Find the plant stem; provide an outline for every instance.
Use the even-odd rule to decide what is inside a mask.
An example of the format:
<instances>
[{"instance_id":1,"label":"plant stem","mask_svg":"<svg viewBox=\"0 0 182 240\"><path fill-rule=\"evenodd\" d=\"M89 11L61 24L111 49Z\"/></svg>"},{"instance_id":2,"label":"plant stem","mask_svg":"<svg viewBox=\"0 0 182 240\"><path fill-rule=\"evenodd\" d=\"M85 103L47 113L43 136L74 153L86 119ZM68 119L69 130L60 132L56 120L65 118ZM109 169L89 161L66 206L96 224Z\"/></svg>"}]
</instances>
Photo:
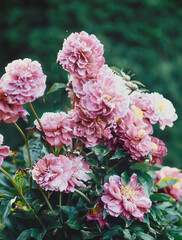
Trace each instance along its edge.
<instances>
[{"instance_id":1,"label":"plant stem","mask_svg":"<svg viewBox=\"0 0 182 240\"><path fill-rule=\"evenodd\" d=\"M23 200L27 206L29 210L31 210L35 217L39 222L45 231L45 227L44 225L40 219L34 211L33 207L32 209L31 207L25 198L17 185L9 174L2 168L0 168L0 169L6 176L11 182L20 195Z\"/></svg>"},{"instance_id":2,"label":"plant stem","mask_svg":"<svg viewBox=\"0 0 182 240\"><path fill-rule=\"evenodd\" d=\"M62 197L62 192L60 192L59 197L59 207L61 207Z\"/></svg>"},{"instance_id":3,"label":"plant stem","mask_svg":"<svg viewBox=\"0 0 182 240\"><path fill-rule=\"evenodd\" d=\"M28 159L29 168L31 169L31 158L30 151L28 143L28 141L25 135L21 129L17 124L18 123L13 123L16 128L22 136L23 138L27 149ZM32 177L29 177L30 189L32 188Z\"/></svg>"},{"instance_id":4,"label":"plant stem","mask_svg":"<svg viewBox=\"0 0 182 240\"><path fill-rule=\"evenodd\" d=\"M75 192L82 196L84 198L86 199L84 200L88 200L87 201L91 206L91 201L90 200L85 194L80 191L76 189L75 188Z\"/></svg>"},{"instance_id":5,"label":"plant stem","mask_svg":"<svg viewBox=\"0 0 182 240\"><path fill-rule=\"evenodd\" d=\"M30 151L27 139L25 135L19 126L15 123L13 123L17 130L19 131L23 138L24 139L27 150L28 156L29 168L31 168L31 160Z\"/></svg>"},{"instance_id":6,"label":"plant stem","mask_svg":"<svg viewBox=\"0 0 182 240\"><path fill-rule=\"evenodd\" d=\"M46 137L45 132L39 118L36 112L33 107L33 106L30 102L28 103L30 108L38 122L40 127L46 141ZM53 147L48 143L51 150L54 155L55 153Z\"/></svg>"},{"instance_id":7,"label":"plant stem","mask_svg":"<svg viewBox=\"0 0 182 240\"><path fill-rule=\"evenodd\" d=\"M50 210L53 211L53 209L46 195L42 189L41 189L37 184L38 188L42 194Z\"/></svg>"},{"instance_id":8,"label":"plant stem","mask_svg":"<svg viewBox=\"0 0 182 240\"><path fill-rule=\"evenodd\" d=\"M112 171L112 170L121 164L121 162L123 162L121 159L120 161L116 163L113 167L108 170L108 172Z\"/></svg>"}]
</instances>

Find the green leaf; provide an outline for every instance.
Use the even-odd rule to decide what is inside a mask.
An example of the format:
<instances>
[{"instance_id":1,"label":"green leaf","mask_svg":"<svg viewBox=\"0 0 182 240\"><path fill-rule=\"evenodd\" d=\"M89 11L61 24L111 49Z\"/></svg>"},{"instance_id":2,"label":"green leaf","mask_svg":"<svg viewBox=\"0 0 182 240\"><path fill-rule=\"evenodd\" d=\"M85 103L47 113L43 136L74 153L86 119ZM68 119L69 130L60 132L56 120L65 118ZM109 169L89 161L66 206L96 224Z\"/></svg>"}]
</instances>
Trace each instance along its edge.
<instances>
[{"instance_id":1,"label":"green leaf","mask_svg":"<svg viewBox=\"0 0 182 240\"><path fill-rule=\"evenodd\" d=\"M122 173L121 176L123 185L127 185L130 181L130 179L126 171Z\"/></svg>"},{"instance_id":2,"label":"green leaf","mask_svg":"<svg viewBox=\"0 0 182 240\"><path fill-rule=\"evenodd\" d=\"M145 240L155 240L154 237L151 236L151 235L141 232L136 232L136 234L139 238L140 236L140 239Z\"/></svg>"},{"instance_id":3,"label":"green leaf","mask_svg":"<svg viewBox=\"0 0 182 240\"><path fill-rule=\"evenodd\" d=\"M110 69L112 69L116 74L117 72L117 76L118 74L121 78L123 76L120 69L114 66L111 66Z\"/></svg>"},{"instance_id":4,"label":"green leaf","mask_svg":"<svg viewBox=\"0 0 182 240\"><path fill-rule=\"evenodd\" d=\"M147 172L148 170L148 165L145 163L136 163L131 167L131 170L135 171L133 170L138 170L143 172Z\"/></svg>"},{"instance_id":5,"label":"green leaf","mask_svg":"<svg viewBox=\"0 0 182 240\"><path fill-rule=\"evenodd\" d=\"M78 215L78 209L76 207L72 206L61 206L61 210L68 215L68 218L72 218Z\"/></svg>"},{"instance_id":6,"label":"green leaf","mask_svg":"<svg viewBox=\"0 0 182 240\"><path fill-rule=\"evenodd\" d=\"M59 90L60 89L68 87L65 85L67 84L61 83L54 83L51 87L46 94L49 94Z\"/></svg>"},{"instance_id":7,"label":"green leaf","mask_svg":"<svg viewBox=\"0 0 182 240\"><path fill-rule=\"evenodd\" d=\"M173 185L178 182L182 180L180 179L171 177L168 177L164 178L157 182L156 187L157 185L158 189L167 187Z\"/></svg>"},{"instance_id":8,"label":"green leaf","mask_svg":"<svg viewBox=\"0 0 182 240\"><path fill-rule=\"evenodd\" d=\"M111 240L112 238L112 237L116 236L121 235L120 231L116 230L111 230L113 231L108 231L104 234L103 239L104 240Z\"/></svg>"},{"instance_id":9,"label":"green leaf","mask_svg":"<svg viewBox=\"0 0 182 240\"><path fill-rule=\"evenodd\" d=\"M22 232L18 237L17 240L26 240L30 238L31 237L37 240L42 240L45 234L46 233L41 230L43 229L32 228L31 229L27 229Z\"/></svg>"},{"instance_id":10,"label":"green leaf","mask_svg":"<svg viewBox=\"0 0 182 240\"><path fill-rule=\"evenodd\" d=\"M49 153L47 151L46 149L42 143L40 139L41 138L33 138L28 141L30 152L32 165L35 161L37 161L45 155ZM27 163L28 163L28 158L27 149L25 145L24 145L22 149L24 158Z\"/></svg>"},{"instance_id":11,"label":"green leaf","mask_svg":"<svg viewBox=\"0 0 182 240\"><path fill-rule=\"evenodd\" d=\"M126 152L125 154L124 149L118 149L118 151L117 149L115 153L110 159L110 160L117 159L121 159L121 158L126 156Z\"/></svg>"},{"instance_id":12,"label":"green leaf","mask_svg":"<svg viewBox=\"0 0 182 240\"><path fill-rule=\"evenodd\" d=\"M129 229L125 229L123 230L124 238L130 240L131 239L131 235Z\"/></svg>"},{"instance_id":13,"label":"green leaf","mask_svg":"<svg viewBox=\"0 0 182 240\"><path fill-rule=\"evenodd\" d=\"M92 148L92 150L96 156L97 155L100 159L101 158L107 155L110 151L110 150L109 146L104 146L103 143L101 143L96 146Z\"/></svg>"},{"instance_id":14,"label":"green leaf","mask_svg":"<svg viewBox=\"0 0 182 240\"><path fill-rule=\"evenodd\" d=\"M16 199L11 199L7 198L3 200L0 207L0 218L1 222L3 222L7 219L8 215L11 213L11 208L12 204L15 200Z\"/></svg>"},{"instance_id":15,"label":"green leaf","mask_svg":"<svg viewBox=\"0 0 182 240\"><path fill-rule=\"evenodd\" d=\"M168 195L164 193L155 193L150 196L150 197L152 201L165 201L176 202L176 200Z\"/></svg>"},{"instance_id":16,"label":"green leaf","mask_svg":"<svg viewBox=\"0 0 182 240\"><path fill-rule=\"evenodd\" d=\"M68 226L72 229L79 230L81 229L81 219L79 218L73 217L75 218L70 218L67 222Z\"/></svg>"},{"instance_id":17,"label":"green leaf","mask_svg":"<svg viewBox=\"0 0 182 240\"><path fill-rule=\"evenodd\" d=\"M136 171L137 172L137 176L139 180L140 181L141 181L143 188L145 192L149 197L150 195L151 189L153 185L153 181L152 177L148 174L146 172Z\"/></svg>"}]
</instances>

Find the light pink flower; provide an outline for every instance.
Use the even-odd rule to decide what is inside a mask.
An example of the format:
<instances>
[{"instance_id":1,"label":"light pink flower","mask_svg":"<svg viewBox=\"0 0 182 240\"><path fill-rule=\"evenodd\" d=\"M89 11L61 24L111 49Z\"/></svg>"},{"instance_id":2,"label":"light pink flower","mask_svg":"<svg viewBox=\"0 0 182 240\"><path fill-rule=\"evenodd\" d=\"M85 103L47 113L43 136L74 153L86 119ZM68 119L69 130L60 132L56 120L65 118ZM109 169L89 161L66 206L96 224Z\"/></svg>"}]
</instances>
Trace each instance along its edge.
<instances>
[{"instance_id":1,"label":"light pink flower","mask_svg":"<svg viewBox=\"0 0 182 240\"><path fill-rule=\"evenodd\" d=\"M40 120L41 122L46 136L46 140L53 146L59 147L65 145L71 145L72 139L72 130L70 127L68 116L66 113L62 112L58 113L47 112L43 114ZM36 127L40 132L41 130L41 129L37 120L35 120L34 123Z\"/></svg>"},{"instance_id":2,"label":"light pink flower","mask_svg":"<svg viewBox=\"0 0 182 240\"><path fill-rule=\"evenodd\" d=\"M152 145L151 154L152 152L152 164L162 164L162 158L166 156L167 154L167 149L163 141L154 137L151 137Z\"/></svg>"},{"instance_id":3,"label":"light pink flower","mask_svg":"<svg viewBox=\"0 0 182 240\"><path fill-rule=\"evenodd\" d=\"M87 221L91 220L95 221L96 220L98 221L99 225L101 228L105 225L109 226L109 224L107 222L106 218L103 217L103 203L104 202L100 201L96 204L95 208L91 209L91 210L87 215Z\"/></svg>"},{"instance_id":4,"label":"light pink flower","mask_svg":"<svg viewBox=\"0 0 182 240\"><path fill-rule=\"evenodd\" d=\"M161 95L162 94L156 93L150 93L152 94L144 93L135 93L131 98L134 105L140 109L143 113L145 118L147 118L150 120L151 124L155 124L159 121L160 127L163 131L166 125L170 127L174 126L173 125L173 120L174 122L177 118L177 114L175 113L175 109L172 103Z\"/></svg>"},{"instance_id":5,"label":"light pink flower","mask_svg":"<svg viewBox=\"0 0 182 240\"><path fill-rule=\"evenodd\" d=\"M157 176L156 183L160 180L168 177L172 177L175 178L180 179L180 181L171 186L166 187L162 189L165 193L170 195L170 196L174 198L178 201L182 195L182 174L180 169L174 168L173 168L166 166L167 167L163 167L160 171L156 171Z\"/></svg>"},{"instance_id":6,"label":"light pink flower","mask_svg":"<svg viewBox=\"0 0 182 240\"><path fill-rule=\"evenodd\" d=\"M87 147L94 146L98 144L99 144L101 138L104 137L108 139L110 138L111 134L110 135L110 130L106 127L106 123L102 120L99 118L90 118L90 116L87 111L86 111L82 108L80 106L76 106L75 109L71 110L68 114L69 114L70 121L69 119L70 124L70 128L72 129L74 137L76 138L80 138L82 141L86 146Z\"/></svg>"},{"instance_id":7,"label":"light pink flower","mask_svg":"<svg viewBox=\"0 0 182 240\"><path fill-rule=\"evenodd\" d=\"M72 162L65 156L63 155L59 155L59 157L56 157L56 156L52 154L48 154L43 158L38 161L34 166L32 172L33 179L35 180L40 187L46 191L48 190L51 191L59 191L61 192L65 190L68 186L68 182L73 172Z\"/></svg>"},{"instance_id":8,"label":"light pink flower","mask_svg":"<svg viewBox=\"0 0 182 240\"><path fill-rule=\"evenodd\" d=\"M69 179L68 183L68 187L66 188L66 192L74 192L76 186L77 187L85 188L86 186L83 182L83 181L87 181L91 179L91 177L86 173L92 173L92 171L89 166L87 162L85 162L81 156L80 156L71 155L67 157L71 160L72 164L72 168L73 172L70 179Z\"/></svg>"},{"instance_id":9,"label":"light pink flower","mask_svg":"<svg viewBox=\"0 0 182 240\"><path fill-rule=\"evenodd\" d=\"M109 69L108 71L107 68L108 68L105 64L99 73L96 81L94 80L87 81L83 86L83 91L85 95L81 99L81 104L88 112L92 117L99 117L106 121L107 118L110 122L116 118L121 118L125 116L128 111L129 107L129 99L128 92L124 84L124 81L121 79Z\"/></svg>"},{"instance_id":10,"label":"light pink flower","mask_svg":"<svg viewBox=\"0 0 182 240\"><path fill-rule=\"evenodd\" d=\"M22 60L21 59L17 60L15 60L7 65L6 69L5 67L6 72L2 77L0 82L0 86L5 94L6 94L7 100L9 104L17 104L22 105L28 102L31 102L40 97L43 96L46 86L45 84L46 80L46 75L43 74L42 69L40 63L36 61L32 61L31 59L26 58Z\"/></svg>"},{"instance_id":11,"label":"light pink flower","mask_svg":"<svg viewBox=\"0 0 182 240\"><path fill-rule=\"evenodd\" d=\"M20 105L12 104L8 104L6 100L1 99L0 102L0 121L2 121L6 123L13 123L17 122L18 118L22 118L28 115L29 115L27 111Z\"/></svg>"},{"instance_id":12,"label":"light pink flower","mask_svg":"<svg viewBox=\"0 0 182 240\"><path fill-rule=\"evenodd\" d=\"M75 190L75 187L86 187L83 181L87 181L91 178L86 174L92 172L89 167L89 166L81 157L73 156L69 156L59 155L57 158L56 156L52 154L48 154L43 158L41 159L34 165L32 173L33 178L37 183L40 187L46 191L49 190L49 191L72 192Z\"/></svg>"},{"instance_id":13,"label":"light pink flower","mask_svg":"<svg viewBox=\"0 0 182 240\"><path fill-rule=\"evenodd\" d=\"M143 221L143 215L151 210L148 209L151 207L151 201L146 195L143 189L137 182L137 176L138 175L134 174L131 176L131 180L129 184L125 185L123 185L121 177L114 175L109 177L109 182L104 184L104 194L101 198L104 204L104 207L108 213L112 216L117 217L120 215L124 216L127 220L130 220L132 215L135 219L139 219L139 221Z\"/></svg>"},{"instance_id":14,"label":"light pink flower","mask_svg":"<svg viewBox=\"0 0 182 240\"><path fill-rule=\"evenodd\" d=\"M63 47L58 53L57 60L57 62L61 64L63 68L72 74L74 77L84 79L82 78L92 77L96 75L99 70L103 65L105 61L104 57L103 56L103 46L94 34L89 35L85 32L83 31L79 33L72 33L68 38L64 40Z\"/></svg>"},{"instance_id":15,"label":"light pink flower","mask_svg":"<svg viewBox=\"0 0 182 240\"><path fill-rule=\"evenodd\" d=\"M4 158L5 159L8 155L9 157L10 150L8 146L2 146L3 142L3 137L0 133L0 168L2 166Z\"/></svg>"},{"instance_id":16,"label":"light pink flower","mask_svg":"<svg viewBox=\"0 0 182 240\"><path fill-rule=\"evenodd\" d=\"M119 122L119 126L118 130L120 135L120 137L123 141L123 146L131 156L135 160L139 161L143 160L143 157L147 155L151 151L152 147L152 144L150 135L153 131L152 127L151 126L147 121L147 120L144 121L142 116L140 116L140 113L134 111L137 110L134 107L134 110L131 108L127 115L123 120Z\"/></svg>"}]
</instances>

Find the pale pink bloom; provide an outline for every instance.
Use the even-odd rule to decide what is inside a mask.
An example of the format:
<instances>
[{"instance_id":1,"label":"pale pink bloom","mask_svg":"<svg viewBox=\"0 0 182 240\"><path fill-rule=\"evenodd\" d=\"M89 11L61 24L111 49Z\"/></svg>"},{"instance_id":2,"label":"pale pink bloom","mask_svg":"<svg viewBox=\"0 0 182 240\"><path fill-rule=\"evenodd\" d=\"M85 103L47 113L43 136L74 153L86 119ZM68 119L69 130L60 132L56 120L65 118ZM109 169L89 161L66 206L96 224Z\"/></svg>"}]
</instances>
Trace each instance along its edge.
<instances>
[{"instance_id":1,"label":"pale pink bloom","mask_svg":"<svg viewBox=\"0 0 182 240\"><path fill-rule=\"evenodd\" d=\"M86 181L90 179L90 177L86 174L92 172L89 167L89 166L81 157L73 156L69 156L59 155L57 158L56 156L52 154L48 154L43 158L41 159L34 165L32 173L33 178L41 188L45 190L45 191L50 190L48 191L73 192L75 189L75 187L86 187L84 183L81 181Z\"/></svg>"},{"instance_id":2,"label":"pale pink bloom","mask_svg":"<svg viewBox=\"0 0 182 240\"><path fill-rule=\"evenodd\" d=\"M31 61L33 60L26 58L22 60L21 59L17 60L15 60L7 65L6 69L5 67L6 72L2 77L0 82L0 86L5 94L6 94L7 100L9 104L17 104L22 105L28 102L31 102L40 97L43 96L46 86L45 81L46 83L46 75L42 72L42 68L39 62L35 61Z\"/></svg>"},{"instance_id":3,"label":"pale pink bloom","mask_svg":"<svg viewBox=\"0 0 182 240\"><path fill-rule=\"evenodd\" d=\"M103 217L103 203L104 202L100 201L96 204L95 208L91 209L89 213L87 215L87 221L91 220L96 221L94 220L98 221L99 225L101 228L105 225L109 226L109 224L107 222L106 218Z\"/></svg>"},{"instance_id":4,"label":"pale pink bloom","mask_svg":"<svg viewBox=\"0 0 182 240\"><path fill-rule=\"evenodd\" d=\"M68 183L68 187L66 188L66 192L74 192L76 186L77 187L85 188L86 186L83 182L83 181L87 181L91 179L91 178L88 174L88 173L92 173L92 170L90 168L88 163L84 161L82 157L80 156L71 155L67 157L71 160L72 164L72 168L73 172L70 179L69 179Z\"/></svg>"},{"instance_id":5,"label":"pale pink bloom","mask_svg":"<svg viewBox=\"0 0 182 240\"><path fill-rule=\"evenodd\" d=\"M152 155L152 164L162 164L162 162L163 160L161 159L167 155L167 149L163 141L154 137L151 137L152 147L151 151Z\"/></svg>"},{"instance_id":6,"label":"pale pink bloom","mask_svg":"<svg viewBox=\"0 0 182 240\"><path fill-rule=\"evenodd\" d=\"M120 118L124 117L127 113L129 108L129 98L127 89L123 83L124 81L111 71L105 71L105 68L108 68L105 64L103 68L99 73L97 77L97 81L93 80L87 81L83 86L83 90L85 94L81 99L81 104L88 112L92 117L99 117L106 121L112 122L115 118Z\"/></svg>"},{"instance_id":7,"label":"pale pink bloom","mask_svg":"<svg viewBox=\"0 0 182 240\"><path fill-rule=\"evenodd\" d=\"M117 217L120 215L124 216L127 220L131 220L132 215L135 219L139 219L139 221L143 221L143 215L151 210L148 209L151 207L151 201L146 195L142 187L137 182L137 176L138 175L134 174L131 176L131 180L128 185L123 185L121 177L114 175L109 177L109 182L104 184L104 194L101 198L104 204L104 207L108 213L112 216Z\"/></svg>"},{"instance_id":8,"label":"pale pink bloom","mask_svg":"<svg viewBox=\"0 0 182 240\"><path fill-rule=\"evenodd\" d=\"M56 157L56 156L52 154L48 154L44 158L40 159L37 163L36 162L33 168L32 173L33 178L40 187L46 191L61 191L59 192L65 191L68 186L68 182L74 171L73 170L73 166L71 161L67 157L63 155L59 155L59 157Z\"/></svg>"},{"instance_id":9,"label":"pale pink bloom","mask_svg":"<svg viewBox=\"0 0 182 240\"><path fill-rule=\"evenodd\" d=\"M70 128L71 128L73 132L74 138L80 138L82 142L86 145L86 147L94 146L98 144L99 144L101 138L104 137L108 139L111 137L110 130L106 127L106 123L102 120L99 118L90 118L90 116L87 111L86 111L82 108L80 106L76 106L75 109L71 110L68 114L69 114L70 121L69 119L70 124Z\"/></svg>"},{"instance_id":10,"label":"pale pink bloom","mask_svg":"<svg viewBox=\"0 0 182 240\"><path fill-rule=\"evenodd\" d=\"M2 146L3 142L3 135L0 134L0 167L2 167L3 161L8 155L9 157L10 150L8 146Z\"/></svg>"},{"instance_id":11,"label":"pale pink bloom","mask_svg":"<svg viewBox=\"0 0 182 240\"><path fill-rule=\"evenodd\" d=\"M22 118L28 115L29 115L27 111L20 105L12 104L8 104L6 100L1 99L0 102L0 121L2 121L6 123L13 123L17 122L18 118Z\"/></svg>"},{"instance_id":12,"label":"pale pink bloom","mask_svg":"<svg viewBox=\"0 0 182 240\"><path fill-rule=\"evenodd\" d=\"M152 144L150 135L153 131L152 127L151 126L147 121L147 120L144 121L143 117L140 116L140 113L136 112L135 113L135 108L133 109L131 108L127 115L123 120L119 122L119 126L118 130L120 135L120 137L123 141L123 146L131 156L134 160L140 161L144 160L143 157L149 154L152 148Z\"/></svg>"},{"instance_id":13,"label":"pale pink bloom","mask_svg":"<svg viewBox=\"0 0 182 240\"><path fill-rule=\"evenodd\" d=\"M143 113L145 118L147 118L150 120L151 124L155 124L159 121L160 127L163 131L166 125L170 127L174 126L173 125L173 120L174 122L177 118L177 114L175 113L175 109L172 103L161 95L162 94L156 93L150 93L152 94L144 93L135 93L131 98L134 105L138 107Z\"/></svg>"},{"instance_id":14,"label":"pale pink bloom","mask_svg":"<svg viewBox=\"0 0 182 240\"><path fill-rule=\"evenodd\" d=\"M63 69L64 69L71 73L74 77L82 79L95 76L99 70L103 65L105 61L104 57L103 56L103 46L94 34L89 35L85 32L83 31L79 33L72 33L68 38L64 40L63 47L58 53L57 60L58 63L62 65Z\"/></svg>"},{"instance_id":15,"label":"pale pink bloom","mask_svg":"<svg viewBox=\"0 0 182 240\"><path fill-rule=\"evenodd\" d=\"M160 171L156 171L157 176L156 183L160 180L165 178L170 177L178 179L180 179L180 181L171 186L166 187L162 189L165 193L170 195L170 196L174 198L178 201L182 195L182 174L180 169L174 168L173 168L166 166L167 167L163 167Z\"/></svg>"},{"instance_id":16,"label":"pale pink bloom","mask_svg":"<svg viewBox=\"0 0 182 240\"><path fill-rule=\"evenodd\" d=\"M41 122L46 136L46 140L53 146L59 147L65 145L71 145L72 139L72 130L70 127L68 116L66 113L62 112L58 113L47 112L43 114L40 120ZM34 123L36 127L40 132L41 130L41 129L37 120L35 120Z\"/></svg>"}]
</instances>

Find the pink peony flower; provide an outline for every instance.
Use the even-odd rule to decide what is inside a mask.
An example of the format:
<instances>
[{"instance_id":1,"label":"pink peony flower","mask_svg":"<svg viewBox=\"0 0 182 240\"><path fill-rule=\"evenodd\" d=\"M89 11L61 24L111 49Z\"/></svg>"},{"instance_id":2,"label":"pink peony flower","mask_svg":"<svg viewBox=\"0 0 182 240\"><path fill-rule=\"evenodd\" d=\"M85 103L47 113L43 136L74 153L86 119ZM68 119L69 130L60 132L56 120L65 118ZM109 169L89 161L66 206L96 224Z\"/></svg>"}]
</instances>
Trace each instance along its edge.
<instances>
[{"instance_id":1,"label":"pink peony flower","mask_svg":"<svg viewBox=\"0 0 182 240\"><path fill-rule=\"evenodd\" d=\"M3 161L8 155L9 157L10 150L8 146L2 146L3 142L3 137L0 133L0 167L2 167Z\"/></svg>"},{"instance_id":2,"label":"pink peony flower","mask_svg":"<svg viewBox=\"0 0 182 240\"><path fill-rule=\"evenodd\" d=\"M68 38L64 40L63 47L63 49L58 52L57 61L58 63L62 65L63 69L64 69L71 73L74 77L83 79L88 77L92 77L96 75L99 70L103 65L105 61L104 57L103 56L103 46L94 34L89 35L85 32L83 31L80 33L72 33Z\"/></svg>"},{"instance_id":3,"label":"pink peony flower","mask_svg":"<svg viewBox=\"0 0 182 240\"><path fill-rule=\"evenodd\" d=\"M174 168L173 168L166 166L167 167L163 167L160 171L156 171L157 176L156 183L160 180L168 177L172 177L175 178L180 179L180 181L171 186L166 187L162 189L165 193L170 195L170 196L174 198L178 201L182 195L182 174L180 169Z\"/></svg>"},{"instance_id":4,"label":"pink peony flower","mask_svg":"<svg viewBox=\"0 0 182 240\"><path fill-rule=\"evenodd\" d=\"M82 108L80 106L76 106L76 108L72 110L67 114L69 114L70 122L70 128L72 129L74 137L76 138L80 138L82 141L86 146L87 147L94 146L98 144L99 144L101 138L104 137L108 139L110 138L110 130L106 127L106 123L99 118L90 118L89 114Z\"/></svg>"},{"instance_id":5,"label":"pink peony flower","mask_svg":"<svg viewBox=\"0 0 182 240\"><path fill-rule=\"evenodd\" d=\"M48 154L43 158L38 161L34 166L32 172L33 179L35 180L40 187L46 191L48 190L51 191L69 192L73 192L75 188L75 186L80 187L85 187L85 184L81 181L86 181L90 179L90 177L86 174L93 171L89 170L89 166L86 162L85 163L81 157L74 156L68 157L69 156L59 155L57 158L56 156L52 154Z\"/></svg>"},{"instance_id":6,"label":"pink peony flower","mask_svg":"<svg viewBox=\"0 0 182 240\"><path fill-rule=\"evenodd\" d=\"M77 156L71 155L67 157L71 160L72 164L73 173L71 177L68 182L68 187L66 189L67 192L74 192L75 188L75 186L85 188L86 186L83 182L83 181L87 181L91 179L89 175L86 173L92 173L92 171L89 166L87 162L85 162L81 156Z\"/></svg>"},{"instance_id":7,"label":"pink peony flower","mask_svg":"<svg viewBox=\"0 0 182 240\"><path fill-rule=\"evenodd\" d=\"M109 226L109 224L107 222L106 218L103 217L103 202L101 201L99 201L96 205L94 209L90 209L92 210L87 214L87 221L91 220L95 220L93 221L97 220L99 224L99 225L101 228L105 225Z\"/></svg>"},{"instance_id":8,"label":"pink peony flower","mask_svg":"<svg viewBox=\"0 0 182 240\"><path fill-rule=\"evenodd\" d=\"M40 120L42 124L46 136L46 140L53 146L59 147L64 145L69 146L67 145L71 145L72 141L72 130L70 127L68 116L66 113L62 112L58 113L47 112L43 114ZM41 130L41 129L37 120L35 120L34 123L36 127L40 132Z\"/></svg>"},{"instance_id":9,"label":"pink peony flower","mask_svg":"<svg viewBox=\"0 0 182 240\"><path fill-rule=\"evenodd\" d=\"M154 137L151 137L152 145L151 154L152 152L152 164L162 164L162 158L166 156L167 154L167 149L163 141L160 140Z\"/></svg>"},{"instance_id":10,"label":"pink peony flower","mask_svg":"<svg viewBox=\"0 0 182 240\"><path fill-rule=\"evenodd\" d=\"M131 180L129 184L125 185L123 185L121 177L114 175L109 177L109 182L104 184L104 194L101 198L104 204L104 207L108 213L112 216L117 217L120 215L124 216L127 220L130 220L132 215L135 219L139 219L139 221L143 221L143 215L151 210L148 209L151 207L151 201L146 195L142 187L138 185L137 180L137 176L138 175L134 174L131 176Z\"/></svg>"},{"instance_id":11,"label":"pink peony flower","mask_svg":"<svg viewBox=\"0 0 182 240\"><path fill-rule=\"evenodd\" d=\"M138 113L138 109L134 108L134 109L131 108L127 115L123 120L119 122L119 127L118 129L120 137L123 141L123 146L131 156L135 160L139 161L143 160L144 156L148 155L152 148L152 146L151 137L149 136L153 131L152 127L151 126L147 120L144 121L140 111Z\"/></svg>"},{"instance_id":12,"label":"pink peony flower","mask_svg":"<svg viewBox=\"0 0 182 240\"><path fill-rule=\"evenodd\" d=\"M136 93L130 98L132 99L132 103L142 111L144 115L144 117L149 119L151 123L151 124L155 124L159 121L160 127L163 131L166 125L170 127L174 126L173 125L173 120L174 122L177 118L177 114L175 113L175 109L172 103L161 95L162 94L156 93L150 93L152 94L144 93Z\"/></svg>"},{"instance_id":13,"label":"pink peony flower","mask_svg":"<svg viewBox=\"0 0 182 240\"><path fill-rule=\"evenodd\" d=\"M46 75L43 74L41 66L37 61L33 61L27 58L22 60L21 59L17 60L15 60L7 65L6 69L5 67L6 72L2 77L0 82L0 86L5 94L6 94L7 100L9 104L15 104L22 105L28 102L31 102L40 97L43 96L46 86L45 84L46 80Z\"/></svg>"},{"instance_id":14,"label":"pink peony flower","mask_svg":"<svg viewBox=\"0 0 182 240\"><path fill-rule=\"evenodd\" d=\"M28 115L29 115L27 111L20 105L12 104L8 104L5 100L1 99L0 102L0 121L2 121L6 123L13 123L17 122L18 118L22 118Z\"/></svg>"},{"instance_id":15,"label":"pink peony flower","mask_svg":"<svg viewBox=\"0 0 182 240\"><path fill-rule=\"evenodd\" d=\"M105 65L104 66L99 73L96 81L94 80L87 81L83 86L83 91L85 95L81 99L81 104L88 112L92 117L98 117L98 116L104 120L109 119L110 122L114 120L114 118L121 118L125 116L128 111L129 107L129 99L128 92L124 84L124 81L115 74Z\"/></svg>"}]
</instances>

